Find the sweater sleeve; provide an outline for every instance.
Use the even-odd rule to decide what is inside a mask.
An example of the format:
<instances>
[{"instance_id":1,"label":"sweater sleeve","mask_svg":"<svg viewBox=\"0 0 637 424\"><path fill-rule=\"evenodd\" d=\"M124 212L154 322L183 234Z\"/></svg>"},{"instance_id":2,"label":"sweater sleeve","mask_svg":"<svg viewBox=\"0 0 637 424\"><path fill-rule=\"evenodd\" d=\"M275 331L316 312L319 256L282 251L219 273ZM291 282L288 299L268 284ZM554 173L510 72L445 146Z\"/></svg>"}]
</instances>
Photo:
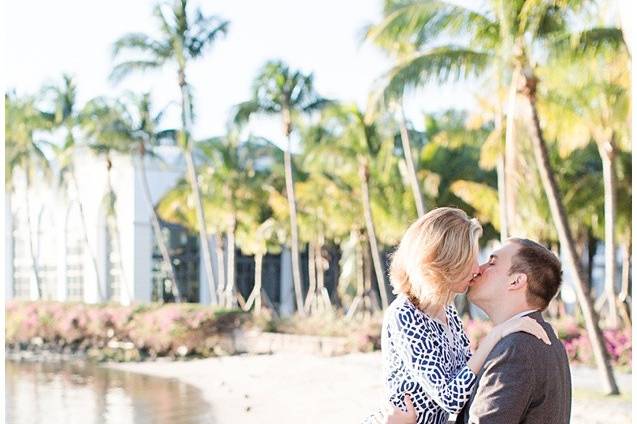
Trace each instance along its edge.
<instances>
[{"instance_id":1,"label":"sweater sleeve","mask_svg":"<svg viewBox=\"0 0 637 424\"><path fill-rule=\"evenodd\" d=\"M445 334L439 334L416 319L413 311L401 308L395 311L393 318L393 328L395 347L403 362L412 376L423 388L426 393L443 409L448 413L455 414L461 410L469 398L476 376L470 368L466 365L454 375L450 376L445 375L443 345L441 338Z\"/></svg>"}]
</instances>

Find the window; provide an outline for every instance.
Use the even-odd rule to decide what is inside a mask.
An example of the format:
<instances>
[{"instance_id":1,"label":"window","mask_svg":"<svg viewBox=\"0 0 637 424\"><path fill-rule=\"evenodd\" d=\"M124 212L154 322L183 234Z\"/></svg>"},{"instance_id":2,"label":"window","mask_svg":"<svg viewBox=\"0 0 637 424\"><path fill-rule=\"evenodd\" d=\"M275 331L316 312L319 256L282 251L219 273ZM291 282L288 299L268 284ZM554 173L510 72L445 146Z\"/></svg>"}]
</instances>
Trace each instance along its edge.
<instances>
[{"instance_id":1,"label":"window","mask_svg":"<svg viewBox=\"0 0 637 424\"><path fill-rule=\"evenodd\" d=\"M67 214L66 233L65 239L66 243L66 292L67 300L72 301L82 301L84 297L84 251L83 230L81 224L81 220L79 204L73 203L69 209Z\"/></svg>"},{"instance_id":2,"label":"window","mask_svg":"<svg viewBox=\"0 0 637 424\"><path fill-rule=\"evenodd\" d=\"M187 229L180 225L160 221L163 236L167 246L174 268L178 286L183 300L189 302L199 302L199 240L196 234L189 233ZM163 258L153 232L152 269L152 289L151 300L157 302L175 302L175 296L169 276L163 265Z\"/></svg>"},{"instance_id":3,"label":"window","mask_svg":"<svg viewBox=\"0 0 637 424\"><path fill-rule=\"evenodd\" d=\"M56 237L56 226L50 208L44 207L40 212L38 219L37 248L37 254L38 276L40 280L43 300L53 300L57 298L57 264L56 264L58 249Z\"/></svg>"},{"instance_id":4,"label":"window","mask_svg":"<svg viewBox=\"0 0 637 424\"><path fill-rule=\"evenodd\" d=\"M30 283L32 274L31 265L31 261L29 249L29 239L27 222L25 212L19 209L13 216L13 231L12 235L13 249L13 294L15 298L22 299L30 299Z\"/></svg>"},{"instance_id":5,"label":"window","mask_svg":"<svg viewBox=\"0 0 637 424\"><path fill-rule=\"evenodd\" d=\"M120 302L121 298L121 284L122 272L121 257L117 241L116 222L114 217L106 217L106 273L107 295L107 299L113 301Z\"/></svg>"}]
</instances>

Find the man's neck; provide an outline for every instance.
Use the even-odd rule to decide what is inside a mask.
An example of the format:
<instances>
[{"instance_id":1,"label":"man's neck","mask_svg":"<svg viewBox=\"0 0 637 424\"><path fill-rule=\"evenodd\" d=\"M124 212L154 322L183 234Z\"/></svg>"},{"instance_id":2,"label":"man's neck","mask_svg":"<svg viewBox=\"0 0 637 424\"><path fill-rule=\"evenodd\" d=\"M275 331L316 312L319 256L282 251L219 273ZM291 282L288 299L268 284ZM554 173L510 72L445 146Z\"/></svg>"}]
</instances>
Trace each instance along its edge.
<instances>
[{"instance_id":1,"label":"man's neck","mask_svg":"<svg viewBox=\"0 0 637 424\"><path fill-rule=\"evenodd\" d=\"M497 304L492 305L484 305L483 311L489 316L494 325L500 324L517 315L526 311L534 310L538 309L527 304L509 305Z\"/></svg>"}]
</instances>

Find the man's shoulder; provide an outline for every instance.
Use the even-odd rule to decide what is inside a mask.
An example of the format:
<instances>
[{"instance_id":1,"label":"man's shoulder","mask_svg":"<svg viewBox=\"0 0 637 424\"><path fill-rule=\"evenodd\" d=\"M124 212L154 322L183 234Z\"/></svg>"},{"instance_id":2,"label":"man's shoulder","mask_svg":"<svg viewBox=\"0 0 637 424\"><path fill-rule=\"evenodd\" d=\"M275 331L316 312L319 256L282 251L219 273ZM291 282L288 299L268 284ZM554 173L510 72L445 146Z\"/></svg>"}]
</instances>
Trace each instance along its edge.
<instances>
[{"instance_id":1,"label":"man's shoulder","mask_svg":"<svg viewBox=\"0 0 637 424\"><path fill-rule=\"evenodd\" d=\"M525 356L533 354L533 347L538 344L544 344L543 342L533 335L523 332L515 332L503 337L494 347L488 356L487 361L494 358L508 355Z\"/></svg>"},{"instance_id":2,"label":"man's shoulder","mask_svg":"<svg viewBox=\"0 0 637 424\"><path fill-rule=\"evenodd\" d=\"M504 356L515 356L519 359L532 359L535 363L538 358L552 356L552 351L559 350L565 350L551 325L540 317L539 319L531 314L530 316L538 321L543 327L551 341L551 345L548 345L533 335L522 331L509 334L501 339L492 350L486 359L488 360Z\"/></svg>"}]
</instances>

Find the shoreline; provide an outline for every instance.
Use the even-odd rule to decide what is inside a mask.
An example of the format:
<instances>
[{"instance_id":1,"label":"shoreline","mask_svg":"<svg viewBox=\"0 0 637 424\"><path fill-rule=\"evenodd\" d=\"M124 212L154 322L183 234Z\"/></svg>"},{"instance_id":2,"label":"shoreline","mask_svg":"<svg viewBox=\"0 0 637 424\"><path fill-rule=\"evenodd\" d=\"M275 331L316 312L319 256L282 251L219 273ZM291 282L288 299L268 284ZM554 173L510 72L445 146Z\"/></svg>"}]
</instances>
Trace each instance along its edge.
<instances>
[{"instance_id":1,"label":"shoreline","mask_svg":"<svg viewBox=\"0 0 637 424\"><path fill-rule=\"evenodd\" d=\"M202 396L211 406L216 422L250 423L256 420L268 422L289 423L359 422L382 404L381 361L380 352L324 357L307 354L283 353L271 355L241 355L173 362L108 363L106 367L166 378L176 378L201 390ZM574 394L572 413L572 422L583 423L631 423L631 374L616 374L623 394L617 398L607 397L600 393L596 369L579 366L571 366Z\"/></svg>"}]
</instances>

